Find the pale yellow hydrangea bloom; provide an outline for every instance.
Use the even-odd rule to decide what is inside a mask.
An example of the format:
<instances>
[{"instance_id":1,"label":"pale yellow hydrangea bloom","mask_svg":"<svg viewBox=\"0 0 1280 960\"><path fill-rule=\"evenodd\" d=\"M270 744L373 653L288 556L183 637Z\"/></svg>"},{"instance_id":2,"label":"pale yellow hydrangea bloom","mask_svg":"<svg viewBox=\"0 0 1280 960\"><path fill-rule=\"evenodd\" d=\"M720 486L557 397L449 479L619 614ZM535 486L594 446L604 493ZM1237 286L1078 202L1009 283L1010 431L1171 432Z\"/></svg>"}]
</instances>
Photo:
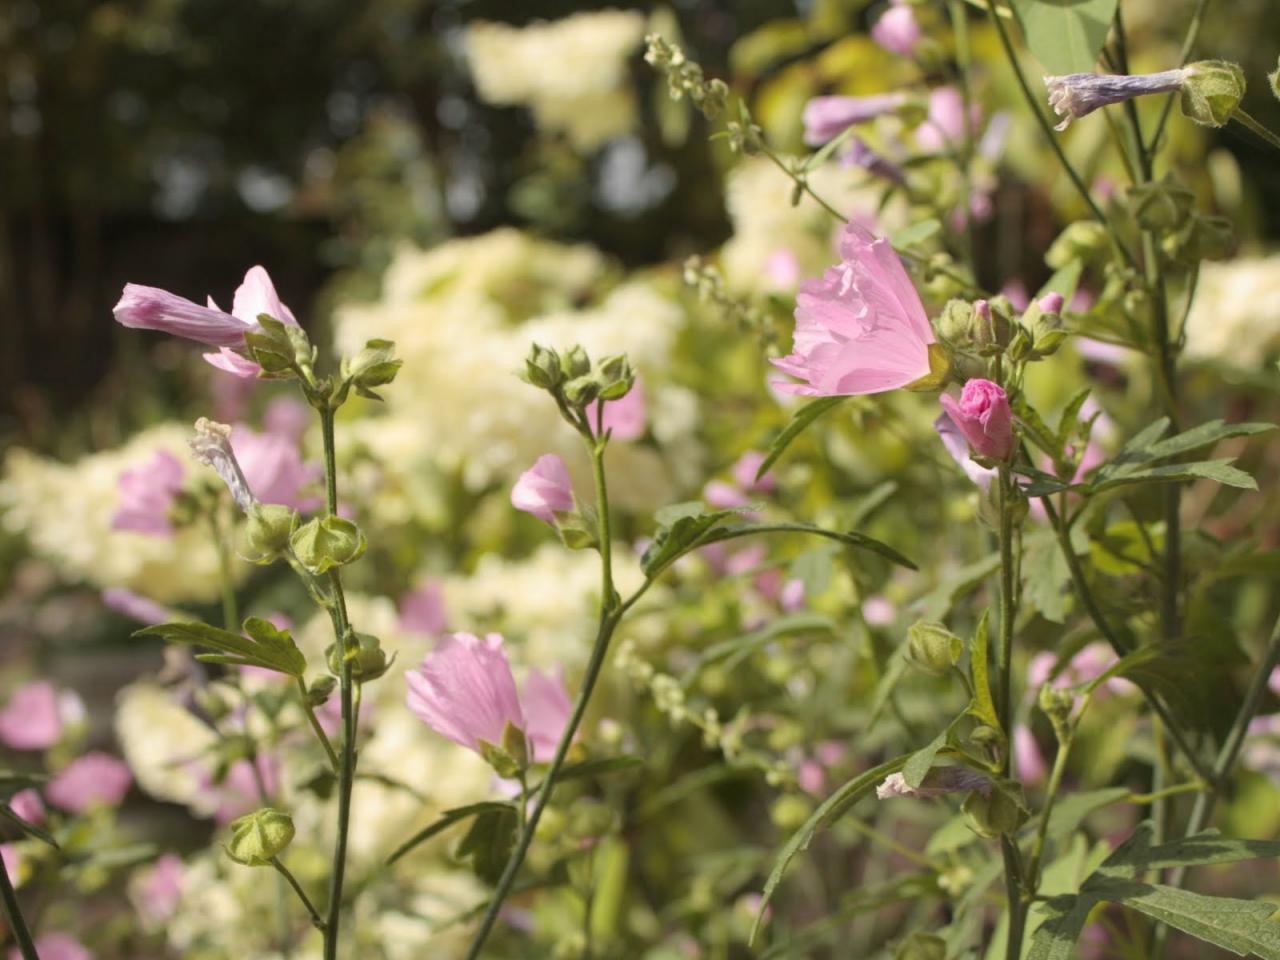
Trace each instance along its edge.
<instances>
[{"instance_id":1,"label":"pale yellow hydrangea bloom","mask_svg":"<svg viewBox=\"0 0 1280 960\"><path fill-rule=\"evenodd\" d=\"M1245 370L1257 370L1280 343L1280 253L1265 257L1243 258L1226 262L1205 262L1201 265L1195 300L1187 320L1185 356L1194 360L1212 360Z\"/></svg>"}]
</instances>

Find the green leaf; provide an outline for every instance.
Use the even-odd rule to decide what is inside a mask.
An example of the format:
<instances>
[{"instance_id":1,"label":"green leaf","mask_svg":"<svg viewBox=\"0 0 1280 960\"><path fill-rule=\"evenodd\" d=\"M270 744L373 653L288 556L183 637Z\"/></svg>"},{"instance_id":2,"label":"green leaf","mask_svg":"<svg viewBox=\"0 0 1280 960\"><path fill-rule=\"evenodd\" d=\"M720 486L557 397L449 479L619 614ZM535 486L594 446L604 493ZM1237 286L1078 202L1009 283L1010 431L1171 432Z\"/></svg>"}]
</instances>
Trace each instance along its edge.
<instances>
[{"instance_id":1,"label":"green leaf","mask_svg":"<svg viewBox=\"0 0 1280 960\"><path fill-rule=\"evenodd\" d=\"M762 533L802 533L826 538L854 548L870 551L898 565L913 570L919 569L914 562L883 542L859 533L830 530L810 524L795 522L741 524L714 529L699 542L699 546Z\"/></svg>"},{"instance_id":2,"label":"green leaf","mask_svg":"<svg viewBox=\"0 0 1280 960\"><path fill-rule=\"evenodd\" d=\"M623 771L636 769L645 765L645 758L635 755L618 755L620 756L594 758L574 763L565 764L561 769L556 781L557 784L569 780L596 777Z\"/></svg>"},{"instance_id":3,"label":"green leaf","mask_svg":"<svg viewBox=\"0 0 1280 960\"><path fill-rule=\"evenodd\" d=\"M1122 787L1111 787L1092 791L1071 793L1064 796L1055 803L1050 816L1046 835L1050 841L1057 842L1065 839L1075 832L1089 815L1098 810L1123 800L1129 796L1129 789Z\"/></svg>"},{"instance_id":4,"label":"green leaf","mask_svg":"<svg viewBox=\"0 0 1280 960\"><path fill-rule=\"evenodd\" d=\"M740 512L736 510L723 510L704 512L703 503L692 501L669 506L658 511L655 517L659 525L652 543L645 552L641 560L642 569L648 578L653 578L685 554L704 543L706 535L718 524Z\"/></svg>"},{"instance_id":5,"label":"green leaf","mask_svg":"<svg viewBox=\"0 0 1280 960\"><path fill-rule=\"evenodd\" d=\"M822 415L851 398L837 395L836 397L823 397L807 402L794 413L790 421L770 446L757 472L756 479L760 479L794 440L798 436Z\"/></svg>"},{"instance_id":6,"label":"green leaf","mask_svg":"<svg viewBox=\"0 0 1280 960\"><path fill-rule=\"evenodd\" d=\"M1254 840L1223 837L1214 830L1153 847L1144 842L1122 845L1104 863L1109 876L1131 878L1147 871L1182 866L1217 864L1267 858L1280 858L1280 841ZM1138 826L1145 839L1149 840L1151 830L1148 822Z\"/></svg>"},{"instance_id":7,"label":"green leaf","mask_svg":"<svg viewBox=\"0 0 1280 960\"><path fill-rule=\"evenodd\" d=\"M886 777L903 769L909 757L904 755L866 771L841 786L820 805L798 831L794 833L780 851L764 887L749 940L753 944L769 901L793 859L808 847L817 833L828 826L874 788Z\"/></svg>"},{"instance_id":8,"label":"green leaf","mask_svg":"<svg viewBox=\"0 0 1280 960\"><path fill-rule=\"evenodd\" d=\"M1104 467L1095 481L1089 487L1091 494L1123 486L1151 483L1181 482L1202 479L1212 480L1224 485L1242 489L1257 490L1257 484L1252 476L1230 465L1234 458L1226 458L1217 460L1170 464L1143 469L1136 467L1119 472Z\"/></svg>"},{"instance_id":9,"label":"green leaf","mask_svg":"<svg viewBox=\"0 0 1280 960\"><path fill-rule=\"evenodd\" d=\"M1073 960L1077 956L1075 945L1087 923L1089 914L1096 901L1088 897L1065 896L1053 898L1043 905L1050 915L1034 933L1026 960Z\"/></svg>"},{"instance_id":10,"label":"green leaf","mask_svg":"<svg viewBox=\"0 0 1280 960\"><path fill-rule=\"evenodd\" d=\"M955 725L955 721L937 734L934 740L924 747L911 754L903 768L903 778L907 785L913 789L919 787L934 764L939 752L947 743L950 734Z\"/></svg>"},{"instance_id":11,"label":"green leaf","mask_svg":"<svg viewBox=\"0 0 1280 960\"><path fill-rule=\"evenodd\" d=\"M394 863L422 843L452 826L473 817L488 813L493 813L509 810L514 815L515 809L509 802L485 801L445 811L438 819L409 839L388 856L385 862L388 866Z\"/></svg>"},{"instance_id":12,"label":"green leaf","mask_svg":"<svg viewBox=\"0 0 1280 960\"><path fill-rule=\"evenodd\" d=\"M516 809L508 804L500 804L497 809L492 809L479 813L459 845L456 852L459 859L470 859L473 870L478 877L491 885L498 882L515 845L518 818Z\"/></svg>"},{"instance_id":13,"label":"green leaf","mask_svg":"<svg viewBox=\"0 0 1280 960\"><path fill-rule=\"evenodd\" d=\"M0 804L0 816L12 823L17 829L29 836L39 840L56 849L60 849L59 845L53 836L35 824L28 821L16 813L6 804Z\"/></svg>"},{"instance_id":14,"label":"green leaf","mask_svg":"<svg viewBox=\"0 0 1280 960\"><path fill-rule=\"evenodd\" d=\"M941 619L951 608L959 598L978 588L1000 565L1000 555L996 551L983 559L963 567L941 583L919 601L920 615L923 619L936 620Z\"/></svg>"},{"instance_id":15,"label":"green leaf","mask_svg":"<svg viewBox=\"0 0 1280 960\"><path fill-rule=\"evenodd\" d=\"M1026 603L1048 621L1059 624L1064 623L1066 618L1068 589L1071 581L1071 574L1066 560L1052 531L1040 530L1025 536L1022 569L1024 589L1023 597Z\"/></svg>"},{"instance_id":16,"label":"green leaf","mask_svg":"<svg viewBox=\"0 0 1280 960\"><path fill-rule=\"evenodd\" d=\"M258 636L245 636L197 622L177 622L151 626L135 632L133 636L155 636L170 642L216 650L217 654L197 654L199 660L237 666L255 666L296 677L303 676L307 662L287 631L279 631L265 621L251 618L245 622L245 630L252 628Z\"/></svg>"},{"instance_id":17,"label":"green leaf","mask_svg":"<svg viewBox=\"0 0 1280 960\"><path fill-rule=\"evenodd\" d=\"M1099 54L1104 44L1119 0L1009 0L1019 21L1029 48L1048 73L1060 75L1083 72L1094 72Z\"/></svg>"},{"instance_id":18,"label":"green leaf","mask_svg":"<svg viewBox=\"0 0 1280 960\"><path fill-rule=\"evenodd\" d=\"M1005 737L1007 733L1002 728L990 688L989 675L989 610L985 610L977 626L970 648L970 670L974 693L967 712Z\"/></svg>"},{"instance_id":19,"label":"green leaf","mask_svg":"<svg viewBox=\"0 0 1280 960\"><path fill-rule=\"evenodd\" d=\"M942 224L937 218L931 218L911 225L894 233L890 238L893 247L900 250L915 246L930 238L942 230Z\"/></svg>"},{"instance_id":20,"label":"green leaf","mask_svg":"<svg viewBox=\"0 0 1280 960\"><path fill-rule=\"evenodd\" d=\"M1163 459L1183 454L1234 437L1253 435L1275 429L1275 424L1251 422L1228 424L1217 418L1154 444L1144 451L1153 459Z\"/></svg>"}]
</instances>

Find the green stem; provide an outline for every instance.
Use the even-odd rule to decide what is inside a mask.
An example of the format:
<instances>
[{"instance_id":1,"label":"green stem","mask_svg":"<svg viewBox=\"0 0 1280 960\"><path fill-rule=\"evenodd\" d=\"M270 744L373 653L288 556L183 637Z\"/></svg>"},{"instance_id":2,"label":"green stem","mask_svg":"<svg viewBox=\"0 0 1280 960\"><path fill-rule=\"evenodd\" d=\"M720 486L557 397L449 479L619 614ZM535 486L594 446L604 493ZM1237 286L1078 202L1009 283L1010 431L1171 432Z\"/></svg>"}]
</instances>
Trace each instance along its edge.
<instances>
[{"instance_id":1,"label":"green stem","mask_svg":"<svg viewBox=\"0 0 1280 960\"><path fill-rule=\"evenodd\" d=\"M325 930L325 923L310 899L294 876L277 857L272 857L270 862L279 873L288 883L295 892L309 915L314 926L321 930Z\"/></svg>"},{"instance_id":2,"label":"green stem","mask_svg":"<svg viewBox=\"0 0 1280 960\"><path fill-rule=\"evenodd\" d=\"M0 861L0 901L8 927L16 941L23 960L39 960L35 944L29 931L17 900L16 893L2 861Z\"/></svg>"},{"instance_id":3,"label":"green stem","mask_svg":"<svg viewBox=\"0 0 1280 960\"><path fill-rule=\"evenodd\" d=\"M1046 796L1030 857L1030 863L1028 869L1028 890L1033 895L1038 892L1039 887L1040 871L1050 818L1065 772L1069 753L1073 744L1076 724L1072 723L1070 729L1059 743L1057 752L1046 788Z\"/></svg>"},{"instance_id":4,"label":"green stem","mask_svg":"<svg viewBox=\"0 0 1280 960\"><path fill-rule=\"evenodd\" d=\"M959 166L963 184L962 202L966 226L966 254L970 272L977 277L976 249L976 223L971 209L972 187L971 171L973 156L973 126L971 122L972 108L972 94L970 82L970 70L971 54L968 30L967 15L962 0L948 0L948 11L955 40L958 81L962 99L963 135Z\"/></svg>"},{"instance_id":5,"label":"green stem","mask_svg":"<svg viewBox=\"0 0 1280 960\"><path fill-rule=\"evenodd\" d=\"M611 529L603 463L604 441L591 438L589 432L585 435L590 451L597 498L599 548L602 568L602 583L597 634L576 701L545 777L538 791L534 807L501 876L466 955L466 960L476 960L493 928L505 899L510 893L543 813L551 798L567 753L575 737L602 669L612 636L625 609L619 602L611 575Z\"/></svg>"},{"instance_id":6,"label":"green stem","mask_svg":"<svg viewBox=\"0 0 1280 960\"><path fill-rule=\"evenodd\" d=\"M302 706L311 727L317 738L324 749L335 775L340 772L340 762L328 737L320 724L308 697L308 688L305 681L301 676L296 679Z\"/></svg>"},{"instance_id":7,"label":"green stem","mask_svg":"<svg viewBox=\"0 0 1280 960\"><path fill-rule=\"evenodd\" d=\"M1207 6L1209 0L1198 0L1190 21L1179 56L1179 68L1186 64L1197 40ZM1170 93L1166 97L1161 114L1147 147L1147 152L1153 156L1158 152L1166 125L1177 93Z\"/></svg>"},{"instance_id":8,"label":"green stem","mask_svg":"<svg viewBox=\"0 0 1280 960\"><path fill-rule=\"evenodd\" d=\"M1255 119L1239 106L1230 118L1253 132L1272 146L1280 150L1280 137L1275 133Z\"/></svg>"},{"instance_id":9,"label":"green stem","mask_svg":"<svg viewBox=\"0 0 1280 960\"><path fill-rule=\"evenodd\" d=\"M1206 784L1198 780L1194 780L1172 785L1147 794L1130 794L1123 802L1139 805L1151 805L1169 797L1187 793L1203 793L1206 789Z\"/></svg>"}]
</instances>

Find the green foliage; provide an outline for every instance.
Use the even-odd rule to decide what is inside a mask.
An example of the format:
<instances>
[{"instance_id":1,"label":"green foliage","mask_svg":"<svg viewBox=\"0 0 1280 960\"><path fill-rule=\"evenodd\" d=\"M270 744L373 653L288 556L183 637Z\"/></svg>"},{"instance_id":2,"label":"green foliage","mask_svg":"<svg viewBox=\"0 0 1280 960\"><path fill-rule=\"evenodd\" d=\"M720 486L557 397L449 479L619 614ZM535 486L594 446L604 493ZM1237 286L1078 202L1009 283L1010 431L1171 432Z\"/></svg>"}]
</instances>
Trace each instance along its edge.
<instances>
[{"instance_id":1,"label":"green foliage","mask_svg":"<svg viewBox=\"0 0 1280 960\"><path fill-rule=\"evenodd\" d=\"M807 402L794 413L789 423L770 445L765 457L757 471L756 480L762 478L792 442L821 416L839 406L850 398L833 396L818 398Z\"/></svg>"},{"instance_id":2,"label":"green foliage","mask_svg":"<svg viewBox=\"0 0 1280 960\"><path fill-rule=\"evenodd\" d=\"M1093 72L1118 5L1118 0L1086 0L1068 3L1057 0L1009 0L1023 30L1029 48L1048 73L1060 75Z\"/></svg>"},{"instance_id":3,"label":"green foliage","mask_svg":"<svg viewBox=\"0 0 1280 960\"><path fill-rule=\"evenodd\" d=\"M475 815L470 828L459 844L456 852L459 859L470 860L473 871L482 880L490 884L496 884L506 865L515 843L518 823L517 811L510 805L497 805L492 808L480 811Z\"/></svg>"},{"instance_id":4,"label":"green foliage","mask_svg":"<svg viewBox=\"0 0 1280 960\"><path fill-rule=\"evenodd\" d=\"M306 660L287 630L279 630L267 621L250 617L242 625L248 637L201 623L191 622L175 622L148 627L135 632L135 636L158 637L169 642L211 649L219 652L196 654L199 660L239 667L253 666L301 678L306 671Z\"/></svg>"},{"instance_id":5,"label":"green foliage","mask_svg":"<svg viewBox=\"0 0 1280 960\"><path fill-rule=\"evenodd\" d=\"M431 838L451 827L472 818L487 814L503 815L508 812L514 814L514 808L511 803L498 801L484 801L445 811L441 816L400 845L387 857L386 864L391 865Z\"/></svg>"}]
</instances>

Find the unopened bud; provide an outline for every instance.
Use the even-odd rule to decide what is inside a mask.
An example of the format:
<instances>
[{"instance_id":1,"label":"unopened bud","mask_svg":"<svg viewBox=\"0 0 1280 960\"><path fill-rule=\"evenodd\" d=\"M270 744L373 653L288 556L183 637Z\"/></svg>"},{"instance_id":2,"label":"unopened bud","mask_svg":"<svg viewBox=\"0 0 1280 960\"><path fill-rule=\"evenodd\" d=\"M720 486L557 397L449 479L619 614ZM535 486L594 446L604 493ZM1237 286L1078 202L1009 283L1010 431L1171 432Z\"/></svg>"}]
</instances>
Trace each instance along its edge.
<instances>
[{"instance_id":1,"label":"unopened bud","mask_svg":"<svg viewBox=\"0 0 1280 960\"><path fill-rule=\"evenodd\" d=\"M908 629L906 660L917 669L930 675L939 676L946 675L959 660L964 648L963 641L940 623L928 621L918 621Z\"/></svg>"},{"instance_id":2,"label":"unopened bud","mask_svg":"<svg viewBox=\"0 0 1280 960\"><path fill-rule=\"evenodd\" d=\"M961 807L968 825L978 836L989 839L1004 834L1014 834L1025 821L1027 814L1022 804L1009 792L1020 788L1013 784L1002 784L986 793L976 790L968 794Z\"/></svg>"},{"instance_id":3,"label":"unopened bud","mask_svg":"<svg viewBox=\"0 0 1280 960\"><path fill-rule=\"evenodd\" d=\"M295 835L294 825L290 814L270 808L263 808L233 821L230 825L232 836L226 847L227 854L238 863L248 866L266 866L289 846Z\"/></svg>"},{"instance_id":4,"label":"unopened bud","mask_svg":"<svg viewBox=\"0 0 1280 960\"><path fill-rule=\"evenodd\" d=\"M291 507L280 504L254 502L249 509L246 530L247 544L253 555L249 558L258 563L269 563L289 549L290 539L298 526L299 516Z\"/></svg>"}]
</instances>

